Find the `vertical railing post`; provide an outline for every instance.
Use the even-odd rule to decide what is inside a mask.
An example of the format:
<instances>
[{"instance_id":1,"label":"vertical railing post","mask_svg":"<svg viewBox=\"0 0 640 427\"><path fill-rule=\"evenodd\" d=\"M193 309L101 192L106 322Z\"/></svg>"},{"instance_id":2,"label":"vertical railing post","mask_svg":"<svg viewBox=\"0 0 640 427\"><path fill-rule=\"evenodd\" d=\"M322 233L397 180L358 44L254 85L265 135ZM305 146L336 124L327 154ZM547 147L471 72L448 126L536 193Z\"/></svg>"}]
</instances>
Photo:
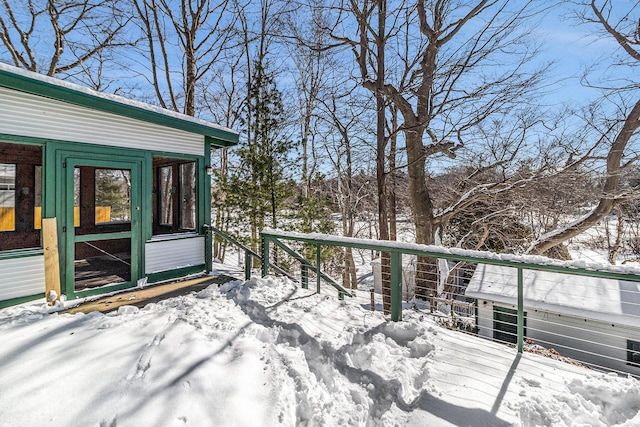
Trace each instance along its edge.
<instances>
[{"instance_id":1,"label":"vertical railing post","mask_svg":"<svg viewBox=\"0 0 640 427\"><path fill-rule=\"evenodd\" d=\"M205 240L205 269L208 275L212 270L213 252L213 245L214 239L211 230L210 224L203 224L203 232Z\"/></svg>"},{"instance_id":2,"label":"vertical railing post","mask_svg":"<svg viewBox=\"0 0 640 427\"><path fill-rule=\"evenodd\" d=\"M320 276L321 268L321 248L320 244L316 244L316 264L317 272L316 270L317 286L317 293L320 293L321 287L321 274Z\"/></svg>"},{"instance_id":3,"label":"vertical railing post","mask_svg":"<svg viewBox=\"0 0 640 427\"><path fill-rule=\"evenodd\" d=\"M308 289L309 268L307 264L302 262L301 267L301 284L303 289Z\"/></svg>"},{"instance_id":4,"label":"vertical railing post","mask_svg":"<svg viewBox=\"0 0 640 427\"><path fill-rule=\"evenodd\" d=\"M521 353L523 352L524 329L524 314L523 291L523 271L521 267L517 267L517 287L518 285L517 294L517 344L518 352Z\"/></svg>"},{"instance_id":5,"label":"vertical railing post","mask_svg":"<svg viewBox=\"0 0 640 427\"><path fill-rule=\"evenodd\" d=\"M391 321L402 321L402 265L401 261L402 257L401 252L395 252L391 252L391 276L390 280L391 292Z\"/></svg>"},{"instance_id":6,"label":"vertical railing post","mask_svg":"<svg viewBox=\"0 0 640 427\"><path fill-rule=\"evenodd\" d=\"M252 262L252 258L250 253L249 250L245 250L244 268L245 276L245 280L250 280L251 278Z\"/></svg>"},{"instance_id":7,"label":"vertical railing post","mask_svg":"<svg viewBox=\"0 0 640 427\"><path fill-rule=\"evenodd\" d=\"M269 271L269 247L270 239L264 235L261 234L261 246L262 266L261 264L262 277L267 276Z\"/></svg>"}]
</instances>

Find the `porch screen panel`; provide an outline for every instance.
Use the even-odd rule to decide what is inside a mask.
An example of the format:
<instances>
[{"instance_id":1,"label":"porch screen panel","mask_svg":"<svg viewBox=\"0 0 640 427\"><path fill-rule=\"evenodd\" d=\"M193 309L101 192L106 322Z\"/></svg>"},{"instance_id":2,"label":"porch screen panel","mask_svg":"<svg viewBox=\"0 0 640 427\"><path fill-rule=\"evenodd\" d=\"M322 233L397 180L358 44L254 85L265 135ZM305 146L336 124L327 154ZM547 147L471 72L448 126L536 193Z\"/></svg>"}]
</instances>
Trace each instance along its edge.
<instances>
[{"instance_id":1,"label":"porch screen panel","mask_svg":"<svg viewBox=\"0 0 640 427\"><path fill-rule=\"evenodd\" d=\"M125 238L123 239L107 239L98 241L86 242L79 242L75 244L74 279L74 286L76 291L113 284L123 283L131 281L131 239Z\"/></svg>"},{"instance_id":2,"label":"porch screen panel","mask_svg":"<svg viewBox=\"0 0 640 427\"><path fill-rule=\"evenodd\" d=\"M166 225L173 226L173 195L175 192L175 188L173 185L173 168L170 166L165 166L158 169L159 184L158 182L159 196L158 201L159 205L160 217L159 221L161 225Z\"/></svg>"},{"instance_id":3,"label":"porch screen panel","mask_svg":"<svg viewBox=\"0 0 640 427\"><path fill-rule=\"evenodd\" d=\"M40 247L40 226L41 204L40 200L42 175L41 171L42 159L42 148L38 146L25 144L17 144L0 142L0 251L36 248Z\"/></svg>"},{"instance_id":4,"label":"porch screen panel","mask_svg":"<svg viewBox=\"0 0 640 427\"><path fill-rule=\"evenodd\" d=\"M180 194L181 198L180 203L181 212L180 219L180 229L191 230L196 229L196 185L195 162L180 164Z\"/></svg>"},{"instance_id":5,"label":"porch screen panel","mask_svg":"<svg viewBox=\"0 0 640 427\"><path fill-rule=\"evenodd\" d=\"M192 232L196 230L198 202L197 195L197 164L194 160L171 158L153 157L153 177L154 181L153 196L153 234L157 235Z\"/></svg>"},{"instance_id":6,"label":"porch screen panel","mask_svg":"<svg viewBox=\"0 0 640 427\"><path fill-rule=\"evenodd\" d=\"M16 165L12 164L0 163L0 231L15 231L15 192L16 170Z\"/></svg>"}]
</instances>

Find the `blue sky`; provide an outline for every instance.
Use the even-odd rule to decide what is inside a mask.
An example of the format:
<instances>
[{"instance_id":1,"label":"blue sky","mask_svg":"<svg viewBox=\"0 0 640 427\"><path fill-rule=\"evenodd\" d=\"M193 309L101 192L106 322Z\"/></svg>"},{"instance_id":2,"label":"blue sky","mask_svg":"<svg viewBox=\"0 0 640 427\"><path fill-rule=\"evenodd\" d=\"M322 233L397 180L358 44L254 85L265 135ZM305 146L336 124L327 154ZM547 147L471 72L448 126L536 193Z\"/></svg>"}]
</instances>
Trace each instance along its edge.
<instances>
[{"instance_id":1,"label":"blue sky","mask_svg":"<svg viewBox=\"0 0 640 427\"><path fill-rule=\"evenodd\" d=\"M611 63L614 52L620 52L620 47L611 36L602 36L602 29L594 24L587 25L583 24L577 25L576 20L560 14L564 7L559 7L547 16L537 30L545 44L542 55L543 59L552 60L555 64L552 71L553 79L559 81L554 86L550 99L569 103L573 105L583 105L585 101L597 98L601 94L598 90L586 87L580 83L580 78L587 67L593 67L593 78L606 72L607 68ZM617 68L616 73L631 73L632 70Z\"/></svg>"}]
</instances>

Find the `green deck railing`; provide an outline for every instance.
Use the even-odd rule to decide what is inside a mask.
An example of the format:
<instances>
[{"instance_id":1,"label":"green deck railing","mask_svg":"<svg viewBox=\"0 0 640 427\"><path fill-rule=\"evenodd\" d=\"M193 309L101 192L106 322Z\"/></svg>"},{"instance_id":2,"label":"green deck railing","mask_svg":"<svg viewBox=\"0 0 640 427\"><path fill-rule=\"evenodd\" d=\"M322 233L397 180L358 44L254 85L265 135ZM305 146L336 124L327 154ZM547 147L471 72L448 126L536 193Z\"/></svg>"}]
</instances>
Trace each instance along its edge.
<instances>
[{"instance_id":1,"label":"green deck railing","mask_svg":"<svg viewBox=\"0 0 640 427\"><path fill-rule=\"evenodd\" d=\"M510 267L517 269L517 352L523 352L524 330L524 299L523 270L530 270L554 272L566 274L636 282L640 282L640 275L626 272L623 268L610 267L582 268L579 263L554 260L538 256L519 256L406 243L386 241L375 241L318 234L305 234L272 230L266 230L260 233L261 241L262 259L269 260L269 245L273 244L284 249L302 264L303 285L305 281L305 269L316 271L318 291L322 280L328 281L326 276L320 270L320 250L321 246L340 247L390 253L391 321L398 321L402 320L402 255L413 255L433 258ZM315 245L317 257L315 265L287 246L283 241L292 241ZM269 274L270 263L262 262L262 276ZM343 295L350 295L347 290L342 289ZM338 285L333 282L332 286Z\"/></svg>"},{"instance_id":2,"label":"green deck railing","mask_svg":"<svg viewBox=\"0 0 640 427\"><path fill-rule=\"evenodd\" d=\"M316 266L294 250L276 239L272 241L290 256L301 264L301 279L297 278L276 264L269 261L264 263L264 260L269 260L269 255L268 244L266 247L262 242L262 255L260 255L223 231L213 226L208 227L213 233L236 247L239 251L244 252L244 268L245 280L249 280L251 277L253 259L260 261L264 277L270 268L278 273L287 277L295 282L300 282L303 288L308 288L308 279L310 271L316 273L317 279L317 292L319 293L322 280L327 283L337 290L339 299L343 299L345 295L352 296L350 292L345 289L336 282L329 276L321 271L319 258L320 252L319 245L317 248L317 254Z\"/></svg>"},{"instance_id":3,"label":"green deck railing","mask_svg":"<svg viewBox=\"0 0 640 427\"><path fill-rule=\"evenodd\" d=\"M255 259L259 261L263 264L263 258L258 254L229 235L213 226L210 226L211 231L218 236L230 243L244 253L245 256L244 261L244 268L245 280L249 280L251 278L252 260ZM289 278L294 281L298 280L293 276L278 266L270 263L269 266L279 273Z\"/></svg>"}]
</instances>

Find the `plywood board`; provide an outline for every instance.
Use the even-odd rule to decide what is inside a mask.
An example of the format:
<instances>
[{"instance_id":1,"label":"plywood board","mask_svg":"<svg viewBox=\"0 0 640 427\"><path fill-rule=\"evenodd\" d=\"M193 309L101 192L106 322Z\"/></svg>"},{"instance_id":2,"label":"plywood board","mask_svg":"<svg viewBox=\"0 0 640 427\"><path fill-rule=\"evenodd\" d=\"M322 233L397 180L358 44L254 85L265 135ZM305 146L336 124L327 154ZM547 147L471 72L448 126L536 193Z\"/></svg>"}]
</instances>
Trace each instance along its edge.
<instances>
[{"instance_id":1,"label":"plywood board","mask_svg":"<svg viewBox=\"0 0 640 427\"><path fill-rule=\"evenodd\" d=\"M142 289L136 289L101 298L94 301L90 301L63 311L62 313L88 313L94 311L100 311L104 313L116 310L122 306L129 305L133 305L141 308L150 303L204 289L213 284L219 285L237 279L226 275L221 275L217 276L207 276L181 281L155 285Z\"/></svg>"},{"instance_id":2,"label":"plywood board","mask_svg":"<svg viewBox=\"0 0 640 427\"><path fill-rule=\"evenodd\" d=\"M44 218L42 221L42 228L44 252L45 274L45 294L48 302L51 303L59 298L61 293L60 280L59 260L58 243L56 218Z\"/></svg>"}]
</instances>

